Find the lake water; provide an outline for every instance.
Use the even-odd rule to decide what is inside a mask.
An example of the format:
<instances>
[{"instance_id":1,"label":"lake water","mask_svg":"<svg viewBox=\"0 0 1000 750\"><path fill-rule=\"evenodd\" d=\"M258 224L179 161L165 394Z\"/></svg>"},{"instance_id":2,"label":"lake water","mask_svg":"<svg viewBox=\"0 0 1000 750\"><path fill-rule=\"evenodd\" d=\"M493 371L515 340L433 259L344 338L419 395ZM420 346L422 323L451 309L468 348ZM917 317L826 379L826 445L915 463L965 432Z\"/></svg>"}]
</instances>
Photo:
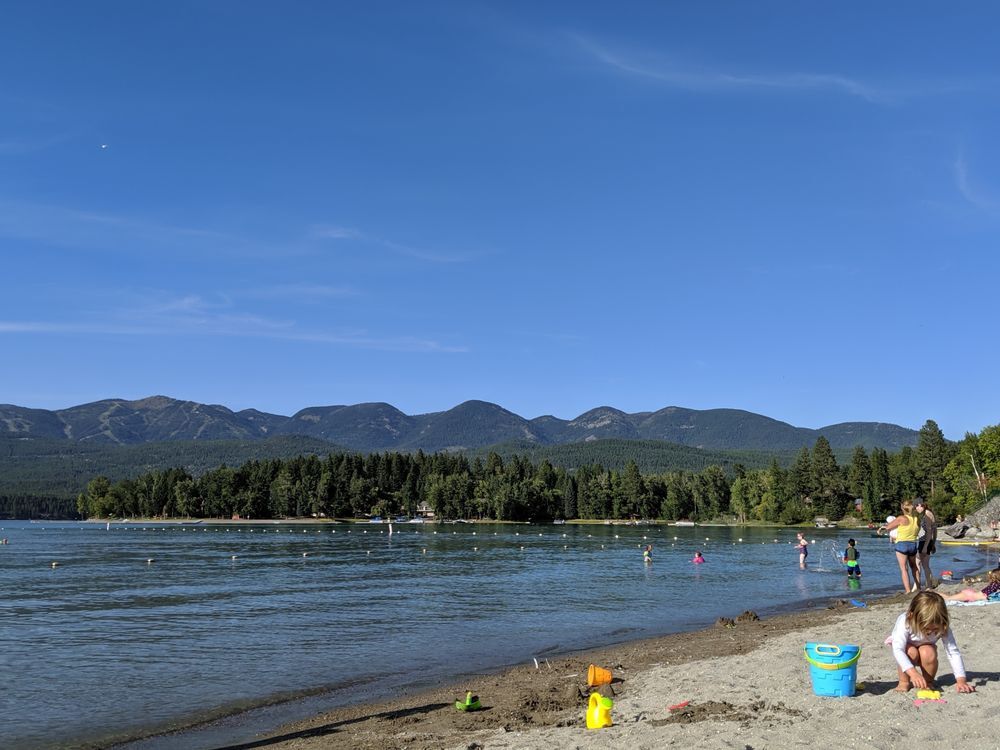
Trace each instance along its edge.
<instances>
[{"instance_id":1,"label":"lake water","mask_svg":"<svg viewBox=\"0 0 1000 750\"><path fill-rule=\"evenodd\" d=\"M22 748L97 747L291 698L298 700L256 712L258 725L308 715L328 708L567 651L711 625L717 617L754 609L760 614L819 605L832 597L859 598L899 588L898 568L887 542L864 531L810 530L809 567L801 571L792 544L796 530L715 527L429 524L397 524L391 537L385 524L176 525L6 522L0 532L10 543L0 546L0 690L3 696L5 746ZM196 741L166 737L131 745L136 748L207 747L248 740L258 726L248 719L213 724ZM995 564L996 553L983 548L950 547L934 557L935 573L949 568L959 575ZM859 589L850 588L837 557L852 533L858 541L864 577ZM654 565L643 565L641 545L654 544ZM699 548L708 562L695 566L689 561Z\"/></svg>"}]
</instances>

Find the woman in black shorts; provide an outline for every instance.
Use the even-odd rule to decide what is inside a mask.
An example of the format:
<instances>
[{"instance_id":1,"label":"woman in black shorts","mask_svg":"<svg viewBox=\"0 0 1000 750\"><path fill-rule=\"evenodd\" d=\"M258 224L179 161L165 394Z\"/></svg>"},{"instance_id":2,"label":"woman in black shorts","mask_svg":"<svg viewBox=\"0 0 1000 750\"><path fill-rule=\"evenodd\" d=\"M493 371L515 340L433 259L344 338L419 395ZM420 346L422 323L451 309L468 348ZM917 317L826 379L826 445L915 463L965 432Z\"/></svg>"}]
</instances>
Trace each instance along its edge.
<instances>
[{"instance_id":1,"label":"woman in black shorts","mask_svg":"<svg viewBox=\"0 0 1000 750\"><path fill-rule=\"evenodd\" d=\"M921 516L921 528L924 535L918 539L917 562L918 572L922 580L922 588L934 588L937 584L933 577L930 565L930 558L936 551L936 540L937 532L936 517L926 501L918 499L915 504L915 509Z\"/></svg>"}]
</instances>

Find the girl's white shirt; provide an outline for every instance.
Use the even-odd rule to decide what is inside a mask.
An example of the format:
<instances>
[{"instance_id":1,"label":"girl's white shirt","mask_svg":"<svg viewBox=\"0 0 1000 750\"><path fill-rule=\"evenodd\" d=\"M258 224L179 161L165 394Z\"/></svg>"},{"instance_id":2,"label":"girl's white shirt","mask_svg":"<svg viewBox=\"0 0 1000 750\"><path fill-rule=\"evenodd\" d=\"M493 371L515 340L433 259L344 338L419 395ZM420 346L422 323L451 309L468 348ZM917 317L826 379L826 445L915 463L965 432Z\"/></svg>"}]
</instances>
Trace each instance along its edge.
<instances>
[{"instance_id":1,"label":"girl's white shirt","mask_svg":"<svg viewBox=\"0 0 1000 750\"><path fill-rule=\"evenodd\" d=\"M966 674L962 657L950 626L943 638L930 638L918 633L912 632L906 622L906 612L898 617L891 635L891 643L894 656L899 666L904 672L914 667L906 653L906 647L910 644L916 645L935 644L939 640L941 641L955 677L964 678Z\"/></svg>"}]
</instances>

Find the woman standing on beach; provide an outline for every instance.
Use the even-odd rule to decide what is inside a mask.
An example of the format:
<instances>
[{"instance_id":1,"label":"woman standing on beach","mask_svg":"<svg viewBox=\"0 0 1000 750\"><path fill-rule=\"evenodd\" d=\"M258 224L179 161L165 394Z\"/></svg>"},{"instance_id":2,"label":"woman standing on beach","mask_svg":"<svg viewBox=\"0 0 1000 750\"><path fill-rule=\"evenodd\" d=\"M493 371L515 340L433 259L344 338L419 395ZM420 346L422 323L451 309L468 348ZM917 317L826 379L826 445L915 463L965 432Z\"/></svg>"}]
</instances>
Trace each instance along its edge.
<instances>
[{"instance_id":1,"label":"woman standing on beach","mask_svg":"<svg viewBox=\"0 0 1000 750\"><path fill-rule=\"evenodd\" d=\"M923 534L918 540L917 563L918 570L922 578L924 588L933 588L937 585L933 578L930 563L930 557L936 552L936 540L937 532L936 517L926 501L918 499L915 505L915 509L920 515Z\"/></svg>"},{"instance_id":2,"label":"woman standing on beach","mask_svg":"<svg viewBox=\"0 0 1000 750\"><path fill-rule=\"evenodd\" d=\"M920 528L920 520L914 513L914 505L909 499L901 504L902 515L898 516L891 522L881 528L888 531L896 530L896 540L894 547L901 574L901 578L905 593L912 593L917 591L919 587L919 577L916 564L917 544Z\"/></svg>"}]
</instances>

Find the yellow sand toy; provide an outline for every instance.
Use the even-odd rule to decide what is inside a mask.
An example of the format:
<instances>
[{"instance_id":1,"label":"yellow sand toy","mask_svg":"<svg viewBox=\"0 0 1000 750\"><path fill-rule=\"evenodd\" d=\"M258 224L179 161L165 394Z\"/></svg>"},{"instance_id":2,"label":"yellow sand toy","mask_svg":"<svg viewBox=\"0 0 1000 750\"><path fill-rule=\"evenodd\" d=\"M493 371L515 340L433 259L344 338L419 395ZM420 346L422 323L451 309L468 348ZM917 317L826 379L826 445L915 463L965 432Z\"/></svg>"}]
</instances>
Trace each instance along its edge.
<instances>
[{"instance_id":1,"label":"yellow sand toy","mask_svg":"<svg viewBox=\"0 0 1000 750\"><path fill-rule=\"evenodd\" d=\"M596 692L590 693L588 708L586 716L586 724L588 729L597 729L612 726L611 710L613 706L613 700Z\"/></svg>"},{"instance_id":2,"label":"yellow sand toy","mask_svg":"<svg viewBox=\"0 0 1000 750\"><path fill-rule=\"evenodd\" d=\"M918 689L917 694L917 699L928 700L937 700L941 698L941 691L932 689Z\"/></svg>"},{"instance_id":3,"label":"yellow sand toy","mask_svg":"<svg viewBox=\"0 0 1000 750\"><path fill-rule=\"evenodd\" d=\"M456 700L455 705L456 709L463 711L473 711L481 709L482 707L478 696L474 695L470 691L468 691L464 700Z\"/></svg>"}]
</instances>

